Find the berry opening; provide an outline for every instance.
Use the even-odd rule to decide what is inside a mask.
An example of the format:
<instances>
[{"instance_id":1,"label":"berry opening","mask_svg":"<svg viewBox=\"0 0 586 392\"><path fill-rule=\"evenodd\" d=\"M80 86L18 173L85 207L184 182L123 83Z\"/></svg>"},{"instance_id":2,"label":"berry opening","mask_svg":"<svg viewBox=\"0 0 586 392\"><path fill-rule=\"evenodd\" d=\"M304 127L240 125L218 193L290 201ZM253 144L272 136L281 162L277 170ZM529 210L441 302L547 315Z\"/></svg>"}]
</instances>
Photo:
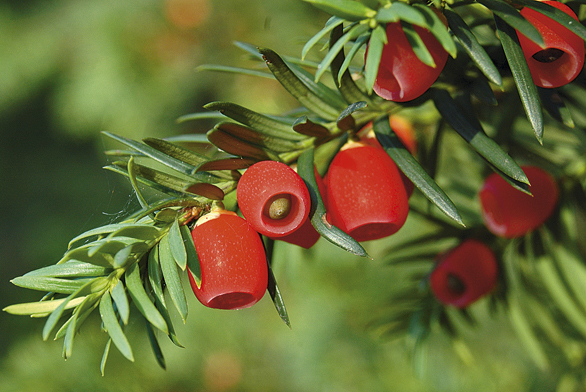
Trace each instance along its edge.
<instances>
[{"instance_id":1,"label":"berry opening","mask_svg":"<svg viewBox=\"0 0 586 392\"><path fill-rule=\"evenodd\" d=\"M555 61L561 58L565 53L563 50L556 48L547 48L536 53L532 55L532 58L539 62L544 63L550 63Z\"/></svg>"},{"instance_id":2,"label":"berry opening","mask_svg":"<svg viewBox=\"0 0 586 392\"><path fill-rule=\"evenodd\" d=\"M462 279L460 278L456 275L449 273L447 276L447 287L450 293L451 294L455 296L459 296L463 295L466 291L466 286Z\"/></svg>"},{"instance_id":3,"label":"berry opening","mask_svg":"<svg viewBox=\"0 0 586 392\"><path fill-rule=\"evenodd\" d=\"M284 195L277 195L270 198L265 205L263 213L271 219L275 220L279 220L283 219L287 217L291 211L291 197L288 193Z\"/></svg>"},{"instance_id":4,"label":"berry opening","mask_svg":"<svg viewBox=\"0 0 586 392\"><path fill-rule=\"evenodd\" d=\"M210 300L208 304L209 307L219 309L239 309L251 306L258 301L253 295L249 293L239 292L230 293L219 295Z\"/></svg>"}]
</instances>

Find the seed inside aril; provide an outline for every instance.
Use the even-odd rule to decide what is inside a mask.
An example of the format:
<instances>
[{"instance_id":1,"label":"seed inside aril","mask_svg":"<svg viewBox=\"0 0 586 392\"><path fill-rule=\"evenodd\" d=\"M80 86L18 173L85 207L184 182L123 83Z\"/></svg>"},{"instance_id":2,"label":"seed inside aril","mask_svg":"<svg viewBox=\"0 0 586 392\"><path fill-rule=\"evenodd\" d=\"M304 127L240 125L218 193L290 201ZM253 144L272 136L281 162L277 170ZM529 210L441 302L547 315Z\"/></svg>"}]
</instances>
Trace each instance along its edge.
<instances>
[{"instance_id":1,"label":"seed inside aril","mask_svg":"<svg viewBox=\"0 0 586 392\"><path fill-rule=\"evenodd\" d=\"M557 60L565 54L566 53L562 50L555 48L547 48L536 53L532 56L535 60L544 63L548 63L553 62Z\"/></svg>"},{"instance_id":2,"label":"seed inside aril","mask_svg":"<svg viewBox=\"0 0 586 392\"><path fill-rule=\"evenodd\" d=\"M291 196L287 194L288 195L280 195L276 196L270 200L267 204L268 208L269 209L265 208L265 215L274 220L280 220L286 218L289 214L291 210Z\"/></svg>"},{"instance_id":3,"label":"seed inside aril","mask_svg":"<svg viewBox=\"0 0 586 392\"><path fill-rule=\"evenodd\" d=\"M448 274L447 277L447 281L448 289L451 293L455 295L459 295L463 294L466 290L466 287L463 281L457 276L453 274Z\"/></svg>"}]
</instances>

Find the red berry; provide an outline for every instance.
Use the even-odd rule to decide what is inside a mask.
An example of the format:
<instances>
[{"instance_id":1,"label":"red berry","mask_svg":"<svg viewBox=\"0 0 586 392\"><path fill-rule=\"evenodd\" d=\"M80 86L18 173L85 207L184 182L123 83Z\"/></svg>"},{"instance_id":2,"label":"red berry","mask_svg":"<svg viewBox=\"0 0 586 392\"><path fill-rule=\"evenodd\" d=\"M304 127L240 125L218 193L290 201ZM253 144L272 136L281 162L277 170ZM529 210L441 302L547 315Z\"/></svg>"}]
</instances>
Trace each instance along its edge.
<instances>
[{"instance_id":1,"label":"red berry","mask_svg":"<svg viewBox=\"0 0 586 392\"><path fill-rule=\"evenodd\" d=\"M382 148L362 143L351 142L338 152L332 161L327 174L326 189L327 208L329 222L348 234L358 241L365 241L383 238L395 233L402 227L406 220L409 208L407 195L400 171L392 160Z\"/></svg>"},{"instance_id":2,"label":"red berry","mask_svg":"<svg viewBox=\"0 0 586 392\"><path fill-rule=\"evenodd\" d=\"M465 308L480 298L493 290L496 285L498 277L498 265L492 250L480 241L470 239L463 242L440 258L430 276L430 287L436 298L445 305L451 305L461 308Z\"/></svg>"},{"instance_id":3,"label":"red berry","mask_svg":"<svg viewBox=\"0 0 586 392\"><path fill-rule=\"evenodd\" d=\"M531 185L529 189L533 196L524 193L514 188L496 173L491 174L485 181L479 195L484 222L488 229L494 234L501 237L510 238L520 237L542 225L553 213L557 204L559 193L557 184L554 178L539 167L529 166L524 166L523 169Z\"/></svg>"},{"instance_id":4,"label":"red berry","mask_svg":"<svg viewBox=\"0 0 586 392\"><path fill-rule=\"evenodd\" d=\"M424 64L416 55L404 32L400 22L386 23L387 44L383 47L382 56L374 86L375 93L384 99L399 102L410 101L422 95L436 80L443 69L447 61L448 54L430 31L418 26L413 26L432 56L436 68ZM446 20L441 14L440 18Z\"/></svg>"},{"instance_id":5,"label":"red berry","mask_svg":"<svg viewBox=\"0 0 586 392\"><path fill-rule=\"evenodd\" d=\"M581 71L584 65L585 51L584 40L557 22L535 10L525 7L520 12L541 34L546 45L542 48L521 33L517 32L521 46L535 84L540 87L549 88L559 87L570 83ZM556 8L578 20L574 12L566 5L557 1L542 1Z\"/></svg>"},{"instance_id":6,"label":"red berry","mask_svg":"<svg viewBox=\"0 0 586 392\"><path fill-rule=\"evenodd\" d=\"M316 231L311 222L311 218L306 220L299 229L288 235L282 237L272 238L303 247L307 249L311 248L320 238L320 234ZM316 170L314 170L317 184L323 201L325 202L325 188L324 181Z\"/></svg>"},{"instance_id":7,"label":"red berry","mask_svg":"<svg viewBox=\"0 0 586 392\"><path fill-rule=\"evenodd\" d=\"M277 238L290 234L301 227L308 217L311 205L311 199L304 181L295 171L285 164L274 161L261 161L249 167L239 180L237 191L237 197L239 208L246 219L255 230L264 235Z\"/></svg>"},{"instance_id":8,"label":"red berry","mask_svg":"<svg viewBox=\"0 0 586 392\"><path fill-rule=\"evenodd\" d=\"M191 233L194 241L201 269L201 282L196 282L195 277L189 272L190 283L197 298L204 305L211 308L226 309L240 309L252 306L261 299L267 289L268 281L268 268L263 244L258 233L243 219L230 211L221 210L212 212L199 219Z\"/></svg>"}]
</instances>

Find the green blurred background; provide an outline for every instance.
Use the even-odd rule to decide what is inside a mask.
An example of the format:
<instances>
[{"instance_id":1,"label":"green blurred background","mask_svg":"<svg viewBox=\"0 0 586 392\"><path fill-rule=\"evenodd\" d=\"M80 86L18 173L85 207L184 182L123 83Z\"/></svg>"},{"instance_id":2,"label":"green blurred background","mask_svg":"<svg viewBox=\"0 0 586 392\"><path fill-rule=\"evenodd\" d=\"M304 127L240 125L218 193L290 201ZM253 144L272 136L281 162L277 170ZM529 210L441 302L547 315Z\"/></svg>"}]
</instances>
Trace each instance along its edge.
<instances>
[{"instance_id":1,"label":"green blurred background","mask_svg":"<svg viewBox=\"0 0 586 392\"><path fill-rule=\"evenodd\" d=\"M225 74L194 72L197 65L208 63L241 66L253 64L231 42L239 40L271 48L282 54L299 56L304 41L321 28L329 16L298 0L150 0L58 1L0 0L0 175L2 179L0 241L0 307L39 299L41 294L14 287L8 280L37 268L57 262L65 250L69 239L86 230L113 221L137 207L126 180L100 168L108 162L103 150L116 147L99 132L108 131L136 139L208 131L209 122L178 124L174 120L182 114L201 111L204 103L225 99L262 112L279 114L297 105L275 81ZM440 331L432 336L427 351L414 364L409 342L380 340L368 327L387 293L402 282L404 271L386 266L379 261L354 258L321 241L309 252L284 244L277 244L275 271L292 321L292 330L281 322L268 297L251 309L235 312L207 310L191 298L190 314L186 326L177 320L177 332L185 348L180 349L160 338L167 361L167 371L156 366L141 319L132 320L128 332L137 360L131 364L113 349L103 378L98 367L107 335L101 331L97 314L89 319L76 340L73 357L65 361L61 357L61 342L41 341L42 320L0 314L0 391L388 391L554 391L554 377L537 372L505 321L484 319L482 327L465 331L463 339L470 351L454 345ZM367 245L372 255L381 254L384 245L376 242ZM411 217L403 235L418 227ZM477 307L481 319L485 305Z\"/></svg>"}]
</instances>

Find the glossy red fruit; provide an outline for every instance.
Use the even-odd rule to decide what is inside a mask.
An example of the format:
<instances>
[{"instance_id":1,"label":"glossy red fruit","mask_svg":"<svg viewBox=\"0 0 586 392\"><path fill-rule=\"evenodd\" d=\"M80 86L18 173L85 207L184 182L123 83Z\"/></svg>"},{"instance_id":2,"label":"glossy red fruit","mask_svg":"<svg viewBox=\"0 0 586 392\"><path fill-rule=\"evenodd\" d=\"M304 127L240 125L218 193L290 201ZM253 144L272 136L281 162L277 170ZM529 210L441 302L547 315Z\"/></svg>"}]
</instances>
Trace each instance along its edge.
<instances>
[{"instance_id":1,"label":"glossy red fruit","mask_svg":"<svg viewBox=\"0 0 586 392\"><path fill-rule=\"evenodd\" d=\"M585 51L584 41L578 36L557 22L535 10L525 7L520 12L541 34L545 44L544 48L539 46L521 33L517 32L521 46L535 84L540 87L549 88L559 87L569 83L580 73L584 65ZM574 12L566 5L557 1L542 1L556 8L578 20Z\"/></svg>"},{"instance_id":2,"label":"glossy red fruit","mask_svg":"<svg viewBox=\"0 0 586 392\"><path fill-rule=\"evenodd\" d=\"M328 217L329 222L348 234L358 241L365 241L383 238L395 233L402 227L406 220L409 210L407 193L399 170L393 161L382 148L359 142L350 142L333 158L328 171L326 185L326 193Z\"/></svg>"},{"instance_id":3,"label":"glossy red fruit","mask_svg":"<svg viewBox=\"0 0 586 392\"><path fill-rule=\"evenodd\" d=\"M303 247L303 248L308 249L312 247L320 239L320 234L316 231L311 222L312 221L308 217L301 227L292 233L286 236L273 238L279 240ZM314 170L317 183L321 197L325 205L325 187L323 179L316 170Z\"/></svg>"},{"instance_id":4,"label":"glossy red fruit","mask_svg":"<svg viewBox=\"0 0 586 392\"><path fill-rule=\"evenodd\" d=\"M551 175L538 167L530 166L522 167L531 185L529 189L533 196L528 195L514 188L496 173L491 174L485 181L479 193L483 219L486 226L492 233L500 237L511 238L522 236L543 224L552 214L556 207L559 195L557 183Z\"/></svg>"},{"instance_id":5,"label":"glossy red fruit","mask_svg":"<svg viewBox=\"0 0 586 392\"><path fill-rule=\"evenodd\" d=\"M387 23L386 30L388 44L384 46L374 87L375 93L384 99L399 102L410 101L422 95L436 80L443 69L447 61L448 54L430 31L418 26L413 26L432 56L436 67L429 66L420 61L414 52L404 32L400 22ZM442 14L439 18L445 19Z\"/></svg>"},{"instance_id":6,"label":"glossy red fruit","mask_svg":"<svg viewBox=\"0 0 586 392\"><path fill-rule=\"evenodd\" d=\"M436 298L445 305L450 305L460 308L465 308L483 296L491 292L496 286L499 270L497 261L491 249L480 241L470 239L465 241L445 254L441 256L430 276L430 287Z\"/></svg>"},{"instance_id":7,"label":"glossy red fruit","mask_svg":"<svg viewBox=\"0 0 586 392\"><path fill-rule=\"evenodd\" d=\"M259 235L246 221L231 211L221 210L211 212L198 220L191 234L198 254L201 271L201 282L197 282L193 274L189 271L189 277L192 288L199 301L204 305L211 308L226 309L240 309L250 307L261 299L267 289L268 281L268 268L263 244Z\"/></svg>"},{"instance_id":8,"label":"glossy red fruit","mask_svg":"<svg viewBox=\"0 0 586 392\"><path fill-rule=\"evenodd\" d=\"M239 180L237 191L237 198L239 207L243 215L253 228L261 234L271 237L278 238L292 233L301 227L308 217L311 205L311 199L305 183L295 171L285 164L274 161L261 161L249 167Z\"/></svg>"}]
</instances>

